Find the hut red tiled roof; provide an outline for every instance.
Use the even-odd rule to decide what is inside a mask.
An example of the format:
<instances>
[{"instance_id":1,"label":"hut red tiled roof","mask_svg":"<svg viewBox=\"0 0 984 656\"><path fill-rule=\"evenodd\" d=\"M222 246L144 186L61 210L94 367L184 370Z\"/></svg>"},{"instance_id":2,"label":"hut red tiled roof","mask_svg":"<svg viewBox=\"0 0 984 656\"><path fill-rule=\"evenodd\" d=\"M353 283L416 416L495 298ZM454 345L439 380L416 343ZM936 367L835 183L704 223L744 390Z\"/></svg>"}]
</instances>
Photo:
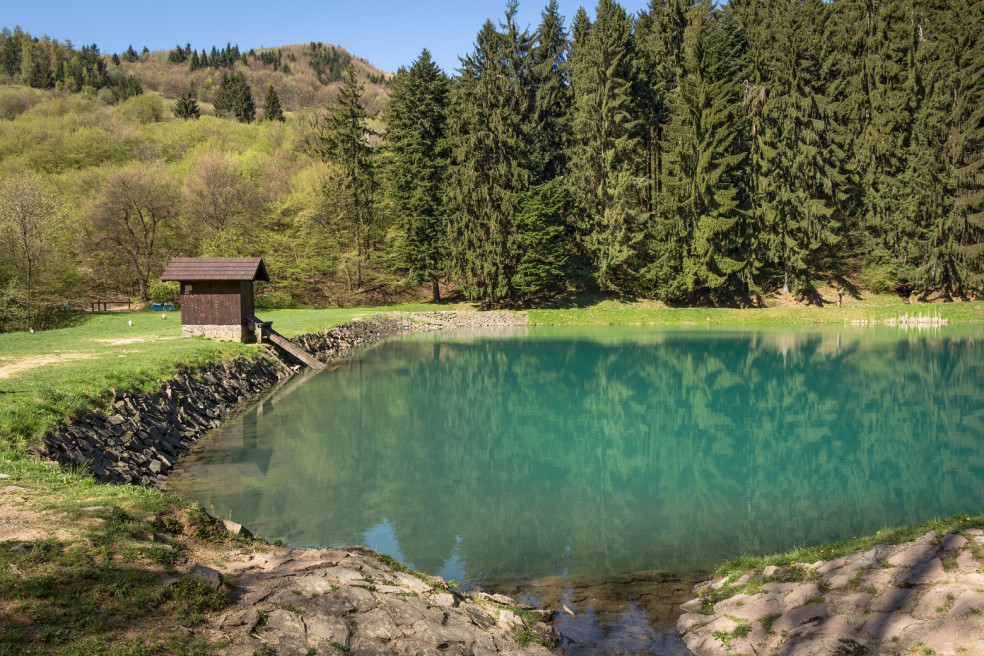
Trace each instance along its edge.
<instances>
[{"instance_id":1,"label":"hut red tiled roof","mask_svg":"<svg viewBox=\"0 0 984 656\"><path fill-rule=\"evenodd\" d=\"M257 280L270 281L269 277L262 259L258 257L250 258L219 258L211 257L201 258L175 257L171 261L161 277L161 281L197 281L228 280L253 281Z\"/></svg>"}]
</instances>

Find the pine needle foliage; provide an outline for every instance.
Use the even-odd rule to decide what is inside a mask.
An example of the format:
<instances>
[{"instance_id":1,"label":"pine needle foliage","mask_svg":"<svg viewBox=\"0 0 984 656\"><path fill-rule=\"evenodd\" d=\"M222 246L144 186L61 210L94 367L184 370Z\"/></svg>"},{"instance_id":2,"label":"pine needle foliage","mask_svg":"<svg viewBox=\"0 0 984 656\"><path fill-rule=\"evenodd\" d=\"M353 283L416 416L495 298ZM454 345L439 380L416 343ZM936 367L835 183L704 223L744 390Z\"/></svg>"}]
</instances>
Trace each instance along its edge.
<instances>
[{"instance_id":1,"label":"pine needle foliage","mask_svg":"<svg viewBox=\"0 0 984 656\"><path fill-rule=\"evenodd\" d=\"M280 103L280 99L272 82L269 84L264 103L264 120L271 121L278 121L283 122L286 120Z\"/></svg>"},{"instance_id":2,"label":"pine needle foliage","mask_svg":"<svg viewBox=\"0 0 984 656\"><path fill-rule=\"evenodd\" d=\"M408 270L407 284L431 283L433 300L440 301L439 281L443 271L446 226L444 210L443 185L447 167L446 125L450 87L450 82L425 48L409 69L400 69L393 83L390 109L386 116L387 129L384 141L390 157L388 169L389 193L396 215L397 228L400 234L398 250L401 265Z\"/></svg>"}]
</instances>

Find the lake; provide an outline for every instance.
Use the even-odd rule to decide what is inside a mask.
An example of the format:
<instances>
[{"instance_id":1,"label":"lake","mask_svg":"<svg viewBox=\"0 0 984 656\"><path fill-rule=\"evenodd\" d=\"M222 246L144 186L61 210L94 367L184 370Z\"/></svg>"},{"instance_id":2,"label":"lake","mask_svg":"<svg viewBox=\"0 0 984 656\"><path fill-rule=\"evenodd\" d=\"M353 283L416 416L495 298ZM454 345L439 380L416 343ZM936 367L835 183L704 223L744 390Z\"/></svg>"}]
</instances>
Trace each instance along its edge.
<instances>
[{"instance_id":1,"label":"lake","mask_svg":"<svg viewBox=\"0 0 984 656\"><path fill-rule=\"evenodd\" d=\"M511 593L587 604L571 595L577 587L659 579L685 592L696 576L741 553L762 554L853 537L889 526L960 513L980 513L984 496L984 342L980 328L947 327L921 332L882 327L708 329L696 327L581 327L507 329L421 333L375 345L317 375L296 379L222 429L184 460L169 485L181 496L249 527L256 535L300 546L366 545L430 574ZM640 610L629 583L615 619ZM673 642L662 626L654 629L652 639Z\"/></svg>"}]
</instances>

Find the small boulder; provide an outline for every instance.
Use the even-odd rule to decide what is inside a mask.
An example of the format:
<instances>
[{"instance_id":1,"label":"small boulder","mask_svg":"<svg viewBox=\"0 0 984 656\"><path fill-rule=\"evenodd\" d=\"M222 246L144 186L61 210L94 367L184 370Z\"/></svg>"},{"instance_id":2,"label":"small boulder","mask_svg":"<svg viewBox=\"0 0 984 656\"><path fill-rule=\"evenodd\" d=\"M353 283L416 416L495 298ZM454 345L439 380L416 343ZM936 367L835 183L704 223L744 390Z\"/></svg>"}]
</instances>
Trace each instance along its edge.
<instances>
[{"instance_id":1,"label":"small boulder","mask_svg":"<svg viewBox=\"0 0 984 656\"><path fill-rule=\"evenodd\" d=\"M214 569L200 565L196 565L191 573L193 577L208 584L212 590L217 590L221 584L221 573Z\"/></svg>"},{"instance_id":2,"label":"small boulder","mask_svg":"<svg viewBox=\"0 0 984 656\"><path fill-rule=\"evenodd\" d=\"M230 520L219 520L219 521L226 532L237 536L241 536L249 538L253 538L253 534L243 526Z\"/></svg>"}]
</instances>

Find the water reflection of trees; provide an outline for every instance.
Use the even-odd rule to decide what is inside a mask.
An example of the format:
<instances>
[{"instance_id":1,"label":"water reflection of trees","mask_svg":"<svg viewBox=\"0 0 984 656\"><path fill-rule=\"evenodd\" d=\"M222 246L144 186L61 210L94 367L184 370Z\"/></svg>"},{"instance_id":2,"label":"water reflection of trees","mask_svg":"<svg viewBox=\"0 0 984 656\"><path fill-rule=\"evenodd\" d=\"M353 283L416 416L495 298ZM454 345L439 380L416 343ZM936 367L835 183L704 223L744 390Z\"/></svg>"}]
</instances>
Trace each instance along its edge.
<instances>
[{"instance_id":1,"label":"water reflection of trees","mask_svg":"<svg viewBox=\"0 0 984 656\"><path fill-rule=\"evenodd\" d=\"M405 559L434 573L455 553L475 580L518 571L536 574L698 568L742 552L760 552L851 536L886 525L968 510L982 497L982 351L977 340L852 333L721 333L704 340L689 334L611 329L600 339L571 339L571 331L546 331L517 339L438 341L431 337L390 343L343 369L305 384L273 411L258 418L259 443L273 450L267 475L208 481L211 488L188 491L223 513L228 508L264 535L310 544L359 543L365 531L388 519ZM258 455L242 451L232 461L255 462Z\"/></svg>"}]
</instances>

